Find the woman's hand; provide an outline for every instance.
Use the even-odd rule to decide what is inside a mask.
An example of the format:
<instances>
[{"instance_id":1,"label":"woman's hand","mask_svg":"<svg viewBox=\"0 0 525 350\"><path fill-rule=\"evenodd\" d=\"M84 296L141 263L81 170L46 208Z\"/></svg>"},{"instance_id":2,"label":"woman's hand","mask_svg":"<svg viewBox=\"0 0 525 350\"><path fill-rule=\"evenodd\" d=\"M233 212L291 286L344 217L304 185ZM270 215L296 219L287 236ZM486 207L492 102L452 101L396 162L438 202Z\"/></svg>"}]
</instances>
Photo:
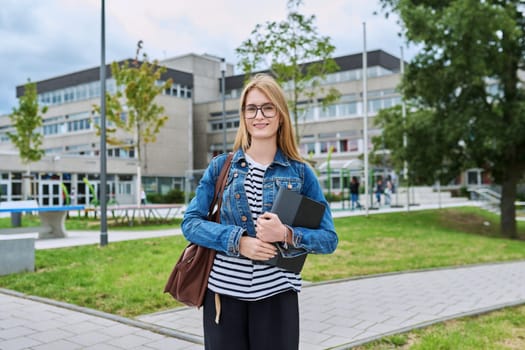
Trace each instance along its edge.
<instances>
[{"instance_id":1,"label":"woman's hand","mask_svg":"<svg viewBox=\"0 0 525 350\"><path fill-rule=\"evenodd\" d=\"M283 242L285 236L285 232L287 232L287 227L282 223L277 214L269 212L265 212L259 216L257 220L256 233L256 237L265 242Z\"/></svg>"},{"instance_id":2,"label":"woman's hand","mask_svg":"<svg viewBox=\"0 0 525 350\"><path fill-rule=\"evenodd\" d=\"M247 236L243 236L240 238L239 249L240 254L250 259L255 260L267 260L273 258L277 253L277 248L273 244L264 242L257 238Z\"/></svg>"}]
</instances>

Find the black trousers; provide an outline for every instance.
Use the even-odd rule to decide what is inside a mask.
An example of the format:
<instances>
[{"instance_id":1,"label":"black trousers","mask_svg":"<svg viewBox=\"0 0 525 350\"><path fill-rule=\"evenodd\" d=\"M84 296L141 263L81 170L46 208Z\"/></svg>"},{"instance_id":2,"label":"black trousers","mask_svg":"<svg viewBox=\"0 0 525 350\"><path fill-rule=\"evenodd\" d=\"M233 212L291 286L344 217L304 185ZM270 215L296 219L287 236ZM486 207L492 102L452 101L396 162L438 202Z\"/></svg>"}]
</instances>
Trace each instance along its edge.
<instances>
[{"instance_id":1,"label":"black trousers","mask_svg":"<svg viewBox=\"0 0 525 350\"><path fill-rule=\"evenodd\" d=\"M216 313L215 302L215 293L208 290L205 297L203 321L205 348L207 350L296 350L299 346L299 320L298 297L297 293L293 291L287 291L259 301L243 301L223 295L220 296L221 302L220 323L215 322Z\"/></svg>"}]
</instances>

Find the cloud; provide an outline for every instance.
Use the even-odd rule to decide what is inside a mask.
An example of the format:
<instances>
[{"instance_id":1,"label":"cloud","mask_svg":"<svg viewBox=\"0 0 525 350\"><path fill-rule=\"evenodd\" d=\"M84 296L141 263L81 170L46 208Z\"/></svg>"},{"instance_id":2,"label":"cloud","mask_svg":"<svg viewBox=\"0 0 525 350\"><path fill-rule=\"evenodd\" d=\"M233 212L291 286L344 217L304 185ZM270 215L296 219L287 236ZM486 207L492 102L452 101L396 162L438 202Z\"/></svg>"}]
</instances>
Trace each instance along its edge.
<instances>
[{"instance_id":1,"label":"cloud","mask_svg":"<svg viewBox=\"0 0 525 350\"><path fill-rule=\"evenodd\" d=\"M225 0L221 1L209 0L176 1L170 0L107 0L106 5L106 62L134 57L138 40L145 42L143 49L151 58L162 59L189 53L206 53L226 58L228 62L236 63L235 49L247 38L257 23L285 20L287 11L285 0ZM0 82L0 115L10 113L12 108L17 105L16 86L23 85L27 80L38 81L98 66L101 55L100 46L101 0L2 0L0 11L0 25L2 78ZM336 47L336 55L344 55L359 52L363 49L363 21L367 22L367 48L371 50L380 48L394 55L399 55L399 49L403 42L397 35L399 28L393 19L386 20L383 15L373 15L380 7L378 2L366 0L306 0L300 10L304 14L315 14L319 33L330 36Z\"/></svg>"}]
</instances>

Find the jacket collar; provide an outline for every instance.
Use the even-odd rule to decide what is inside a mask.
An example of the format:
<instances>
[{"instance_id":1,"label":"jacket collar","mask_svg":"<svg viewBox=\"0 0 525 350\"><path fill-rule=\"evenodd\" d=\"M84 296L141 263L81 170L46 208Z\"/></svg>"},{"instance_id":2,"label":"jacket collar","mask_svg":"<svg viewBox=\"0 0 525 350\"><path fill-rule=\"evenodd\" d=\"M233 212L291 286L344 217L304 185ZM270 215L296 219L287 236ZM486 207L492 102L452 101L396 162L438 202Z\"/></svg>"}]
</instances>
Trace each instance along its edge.
<instances>
[{"instance_id":1,"label":"jacket collar","mask_svg":"<svg viewBox=\"0 0 525 350\"><path fill-rule=\"evenodd\" d=\"M288 158L283 153L280 148L278 148L273 161L271 165L270 166L274 165L278 165L286 167L290 166L290 162ZM243 149L238 149L235 153L232 160L233 163L237 163L241 161L246 161L245 153L241 150Z\"/></svg>"}]
</instances>

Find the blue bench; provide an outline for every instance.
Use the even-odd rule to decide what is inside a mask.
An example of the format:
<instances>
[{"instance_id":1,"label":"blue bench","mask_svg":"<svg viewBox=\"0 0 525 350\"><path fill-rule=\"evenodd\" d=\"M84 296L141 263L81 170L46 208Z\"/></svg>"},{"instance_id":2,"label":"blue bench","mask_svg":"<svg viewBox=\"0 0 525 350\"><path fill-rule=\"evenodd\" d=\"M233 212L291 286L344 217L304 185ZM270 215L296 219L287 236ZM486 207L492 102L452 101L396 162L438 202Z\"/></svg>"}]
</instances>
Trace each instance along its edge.
<instances>
[{"instance_id":1,"label":"blue bench","mask_svg":"<svg viewBox=\"0 0 525 350\"><path fill-rule=\"evenodd\" d=\"M68 211L83 210L85 206L79 205L51 206L40 207L36 203L36 201L13 201L11 202L0 202L0 213L14 213L37 212L40 218L41 224L40 226L28 227L16 227L0 229L0 234L13 234L38 233L38 238L62 238L67 236L65 225L65 219Z\"/></svg>"},{"instance_id":2,"label":"blue bench","mask_svg":"<svg viewBox=\"0 0 525 350\"><path fill-rule=\"evenodd\" d=\"M38 212L41 222L41 226L25 227L0 228L0 275L4 275L22 272L30 272L34 271L35 259L35 246L34 242L36 238L49 238L66 237L65 220L68 211L73 210L82 210L85 206L61 206L39 207L36 201L14 201L12 202L0 202L0 213L4 213L19 214L27 212Z\"/></svg>"}]
</instances>

